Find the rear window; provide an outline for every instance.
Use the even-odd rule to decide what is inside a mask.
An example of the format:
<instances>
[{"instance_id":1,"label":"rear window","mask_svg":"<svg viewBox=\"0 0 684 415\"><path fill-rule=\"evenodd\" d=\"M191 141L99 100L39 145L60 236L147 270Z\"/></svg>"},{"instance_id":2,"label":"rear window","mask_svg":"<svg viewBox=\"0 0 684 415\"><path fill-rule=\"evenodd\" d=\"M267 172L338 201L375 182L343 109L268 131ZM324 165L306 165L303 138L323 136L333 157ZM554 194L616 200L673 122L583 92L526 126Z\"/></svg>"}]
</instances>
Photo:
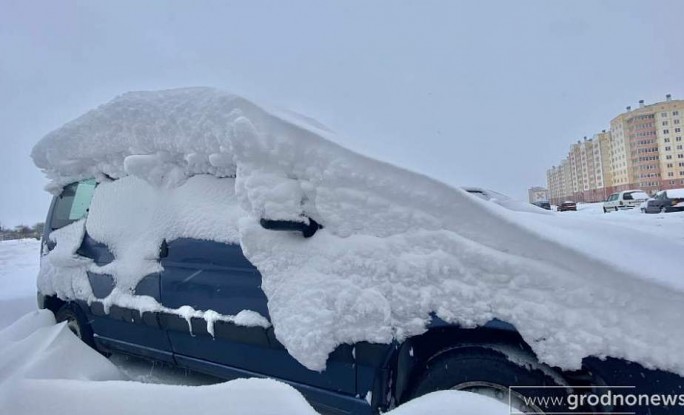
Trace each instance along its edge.
<instances>
[{"instance_id":1,"label":"rear window","mask_svg":"<svg viewBox=\"0 0 684 415\"><path fill-rule=\"evenodd\" d=\"M90 206L96 183L94 179L91 179L80 182L71 184L65 187L56 201L50 222L51 229L56 230L85 217Z\"/></svg>"}]
</instances>

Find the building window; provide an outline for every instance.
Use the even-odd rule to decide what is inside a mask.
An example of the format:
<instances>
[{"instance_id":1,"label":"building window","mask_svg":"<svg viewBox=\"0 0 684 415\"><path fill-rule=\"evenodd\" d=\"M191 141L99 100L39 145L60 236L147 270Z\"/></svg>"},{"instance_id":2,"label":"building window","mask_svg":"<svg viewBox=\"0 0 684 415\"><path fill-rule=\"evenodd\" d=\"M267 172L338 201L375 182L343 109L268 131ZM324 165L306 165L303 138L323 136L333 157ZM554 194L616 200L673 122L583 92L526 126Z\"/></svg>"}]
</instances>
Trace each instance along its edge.
<instances>
[{"instance_id":1,"label":"building window","mask_svg":"<svg viewBox=\"0 0 684 415\"><path fill-rule=\"evenodd\" d=\"M667 112L662 112L661 115L663 117L667 117Z\"/></svg>"},{"instance_id":2,"label":"building window","mask_svg":"<svg viewBox=\"0 0 684 415\"><path fill-rule=\"evenodd\" d=\"M665 134L669 134L669 129L664 129L663 132Z\"/></svg>"},{"instance_id":3,"label":"building window","mask_svg":"<svg viewBox=\"0 0 684 415\"><path fill-rule=\"evenodd\" d=\"M668 125L668 121L663 121L662 124L662 126L667 126Z\"/></svg>"},{"instance_id":4,"label":"building window","mask_svg":"<svg viewBox=\"0 0 684 415\"><path fill-rule=\"evenodd\" d=\"M673 110L672 115L675 116L679 115L679 111L674 111Z\"/></svg>"},{"instance_id":5,"label":"building window","mask_svg":"<svg viewBox=\"0 0 684 415\"><path fill-rule=\"evenodd\" d=\"M665 149L665 151L671 151L671 147L670 146L666 146Z\"/></svg>"},{"instance_id":6,"label":"building window","mask_svg":"<svg viewBox=\"0 0 684 415\"><path fill-rule=\"evenodd\" d=\"M681 128L677 127L676 129L675 127L675 133L677 133L681 132Z\"/></svg>"}]
</instances>

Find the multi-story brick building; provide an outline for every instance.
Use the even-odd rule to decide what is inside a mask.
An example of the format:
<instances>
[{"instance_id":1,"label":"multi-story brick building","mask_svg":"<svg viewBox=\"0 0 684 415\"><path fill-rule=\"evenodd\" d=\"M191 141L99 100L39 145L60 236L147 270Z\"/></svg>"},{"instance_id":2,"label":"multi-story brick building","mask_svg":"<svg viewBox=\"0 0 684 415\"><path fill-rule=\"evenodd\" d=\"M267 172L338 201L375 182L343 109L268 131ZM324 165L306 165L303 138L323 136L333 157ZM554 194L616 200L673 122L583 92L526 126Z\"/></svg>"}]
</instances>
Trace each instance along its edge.
<instances>
[{"instance_id":1,"label":"multi-story brick building","mask_svg":"<svg viewBox=\"0 0 684 415\"><path fill-rule=\"evenodd\" d=\"M646 106L643 101L639 101L639 107L635 109L627 107L625 112L610 120L610 130L595 134L591 139L585 138L572 145L566 158L562 161L560 166L555 166L547 171L547 181L551 202L558 203L567 199L583 202L592 202L605 200L610 193L630 189L640 189L652 194L658 190L668 188L684 187L684 143L682 129L684 125L684 100L672 100L668 94L665 101Z\"/></svg>"}]
</instances>

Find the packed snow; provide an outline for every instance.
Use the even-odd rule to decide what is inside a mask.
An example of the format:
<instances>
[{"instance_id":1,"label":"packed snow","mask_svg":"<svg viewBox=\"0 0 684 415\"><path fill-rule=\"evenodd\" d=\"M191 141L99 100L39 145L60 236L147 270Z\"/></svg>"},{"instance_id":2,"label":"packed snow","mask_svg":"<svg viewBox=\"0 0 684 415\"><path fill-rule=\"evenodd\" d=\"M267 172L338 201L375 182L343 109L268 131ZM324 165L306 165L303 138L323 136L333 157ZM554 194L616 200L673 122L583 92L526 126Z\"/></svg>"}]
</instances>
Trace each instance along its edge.
<instances>
[{"instance_id":1,"label":"packed snow","mask_svg":"<svg viewBox=\"0 0 684 415\"><path fill-rule=\"evenodd\" d=\"M196 378L178 376L174 379L162 379L170 384L144 383L132 380L130 366L115 365L111 362L125 362L125 357L115 355L110 361L90 348L73 334L64 323L56 324L51 311L34 311L27 313L8 326L0 325L0 406L4 413L22 415L45 413L64 413L90 415L95 407L100 415L138 414L142 415L199 413L209 415L227 414L232 415L318 415L299 392L287 384L267 379L242 379L209 385L187 386L178 383L193 384ZM13 272L0 275L0 289L4 295L0 300L0 313L17 313L9 299L20 298L35 292L35 272L38 264L36 252L36 241L0 242L0 257ZM457 414L461 415L498 414L509 414L508 406L489 398L465 392L450 391L427 395L389 412L390 415ZM31 286L14 284L19 278L30 280ZM29 252L34 261L28 262Z\"/></svg>"},{"instance_id":2,"label":"packed snow","mask_svg":"<svg viewBox=\"0 0 684 415\"><path fill-rule=\"evenodd\" d=\"M84 228L111 249L116 258L108 267L118 286L106 302L128 301L131 289L147 273L159 268L157 256L160 240L180 236L240 243L248 259L260 270L275 335L295 358L311 370L324 370L328 354L339 344L363 341L386 343L425 332L432 312L444 320L472 328L495 318L514 324L542 361L567 369L578 369L584 356L613 356L684 374L684 356L679 352L684 336L679 316L684 298L683 240L588 218L512 210L424 176L353 153L333 143L335 136L312 122L258 106L242 98L214 89L193 88L125 94L50 133L34 147L33 159L52 181L48 189L56 193L66 183L93 177L100 181ZM261 218L306 222L310 217L324 227L308 240L297 233L268 231L258 224ZM49 256L42 261L41 280L61 278L71 264L61 268ZM74 252L76 242L69 237L83 231L78 222L64 232L64 252ZM70 290L52 291L67 298L90 298L76 280ZM105 201L115 199L121 203L122 213ZM140 299L141 307L160 307ZM187 196L190 188L197 190L192 199Z\"/></svg>"}]
</instances>

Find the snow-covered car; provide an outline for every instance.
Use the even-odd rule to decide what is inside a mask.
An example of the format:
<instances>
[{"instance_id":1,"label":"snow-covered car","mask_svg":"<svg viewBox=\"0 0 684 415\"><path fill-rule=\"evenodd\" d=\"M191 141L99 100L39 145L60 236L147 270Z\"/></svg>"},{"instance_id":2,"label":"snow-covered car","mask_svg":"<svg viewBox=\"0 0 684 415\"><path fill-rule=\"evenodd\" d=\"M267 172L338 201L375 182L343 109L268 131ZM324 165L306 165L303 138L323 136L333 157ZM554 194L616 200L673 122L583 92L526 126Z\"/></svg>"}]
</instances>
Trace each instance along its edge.
<instances>
[{"instance_id":1,"label":"snow-covered car","mask_svg":"<svg viewBox=\"0 0 684 415\"><path fill-rule=\"evenodd\" d=\"M558 212L571 211L577 211L577 207L576 202L572 201L565 201L559 205L557 209Z\"/></svg>"},{"instance_id":2,"label":"snow-covered car","mask_svg":"<svg viewBox=\"0 0 684 415\"><path fill-rule=\"evenodd\" d=\"M545 211L537 208L542 206L533 207L529 204L512 198L508 196L490 189L487 189L479 187L466 186L461 188L466 191L466 192L479 198L480 199L490 202L512 211L536 213L543 213L544 215Z\"/></svg>"},{"instance_id":3,"label":"snow-covered car","mask_svg":"<svg viewBox=\"0 0 684 415\"><path fill-rule=\"evenodd\" d=\"M563 217L526 204L522 212L486 200L433 179L354 153L334 143L329 131L304 119L261 107L236 95L206 88L127 93L48 134L33 148L32 159L47 175L53 196L43 236L38 287L39 306L50 310L87 344L101 351L117 351L145 357L224 378L271 377L293 385L322 413L376 414L432 391L458 389L496 397L524 413L564 412L556 402L526 401L526 397L586 393L588 386L622 385L637 393L678 394L684 378L684 327L681 323L684 282L661 269L682 269L681 249L655 235L595 221L588 223L573 215ZM635 237L641 242L639 255L625 255ZM634 408L616 405L606 409L627 412ZM662 407L653 407L650 414L665 414ZM660 267L649 266L656 254ZM580 404L585 413L596 409Z\"/></svg>"},{"instance_id":4,"label":"snow-covered car","mask_svg":"<svg viewBox=\"0 0 684 415\"><path fill-rule=\"evenodd\" d=\"M653 200L653 198L650 198L644 201L639 205L639 209L642 213L646 213L646 209L648 205L649 201ZM604 209L604 213L608 213L605 211Z\"/></svg>"},{"instance_id":5,"label":"snow-covered car","mask_svg":"<svg viewBox=\"0 0 684 415\"><path fill-rule=\"evenodd\" d=\"M615 193L610 195L603 205L603 212L606 213L610 211L614 211L632 209L641 205L641 204L649 199L648 194L641 190L627 190Z\"/></svg>"},{"instance_id":6,"label":"snow-covered car","mask_svg":"<svg viewBox=\"0 0 684 415\"><path fill-rule=\"evenodd\" d=\"M657 192L655 196L647 201L646 206L643 207L644 213L656 213L679 212L684 211L684 188L682 189L668 189Z\"/></svg>"},{"instance_id":7,"label":"snow-covered car","mask_svg":"<svg viewBox=\"0 0 684 415\"><path fill-rule=\"evenodd\" d=\"M535 201L537 202L533 202L532 204L543 209L547 210L551 210L551 205L549 201Z\"/></svg>"}]
</instances>

